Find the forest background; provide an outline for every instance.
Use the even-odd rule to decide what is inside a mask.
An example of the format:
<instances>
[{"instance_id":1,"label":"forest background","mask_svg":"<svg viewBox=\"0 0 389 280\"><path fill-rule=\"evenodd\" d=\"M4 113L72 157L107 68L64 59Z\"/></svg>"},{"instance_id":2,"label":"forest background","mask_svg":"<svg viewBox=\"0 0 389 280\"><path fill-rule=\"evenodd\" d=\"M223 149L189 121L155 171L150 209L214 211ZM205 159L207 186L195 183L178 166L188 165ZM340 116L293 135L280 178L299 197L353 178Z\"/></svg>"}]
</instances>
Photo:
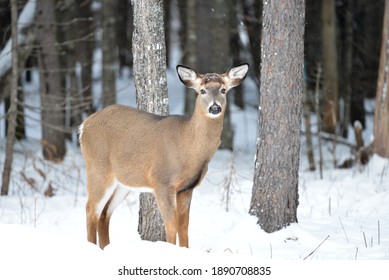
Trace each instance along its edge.
<instances>
[{"instance_id":1,"label":"forest background","mask_svg":"<svg viewBox=\"0 0 389 280\"><path fill-rule=\"evenodd\" d=\"M19 92L17 139L25 138L25 119L31 117L25 113L24 94L24 84L30 83L36 70L55 77L49 93L39 92L48 95L47 105L43 103L41 108L26 108L40 111L42 117L42 134L47 136L43 137L42 148L45 159L56 161L65 157L65 139L77 140L74 136L77 127L85 116L108 105L116 102L118 94L126 90L129 95L134 94L132 87L116 88L115 77L122 75L131 75L132 63L132 29L133 13L130 1L55 1L50 7L52 11L45 11L29 18L30 22L24 22L20 29L21 37L19 44ZM364 128L366 115L375 113L364 109L365 98L375 98L377 85L383 22L384 0L374 1L308 1L306 3L306 20L304 42L304 74L308 103L313 111L314 93L319 79L321 113L323 117L323 130L347 138L350 124L359 121ZM261 48L262 1L179 1L165 0L164 5L164 25L168 68L174 68L177 63L189 65L201 72L223 72L231 66L244 62L250 63L250 76L257 86L259 96ZM11 10L9 1L0 1L1 22L0 47L2 51L2 65L0 74L1 98L3 102L3 117L8 110L9 103L11 66L4 56L10 56L10 50L5 48L11 33ZM246 102L242 86L229 96L239 108L258 105ZM223 148L232 149L232 130L228 120L223 135ZM192 95L186 94L185 113L190 114L193 108ZM101 59L102 71L98 77L92 72L95 59ZM23 10L27 1L17 1L19 12ZM97 78L100 82L102 89L93 89L93 83ZM48 61L56 65L42 64L46 56L50 56ZM336 116L336 122L333 117L334 109ZM2 136L6 134L3 127ZM55 109L50 109L54 103Z\"/></svg>"},{"instance_id":2,"label":"forest background","mask_svg":"<svg viewBox=\"0 0 389 280\"><path fill-rule=\"evenodd\" d=\"M23 154L25 164L18 164L13 173L11 188L6 191L2 187L2 194L18 199L27 193L26 188L47 198L66 192L68 187L64 181L45 180L48 173L62 173L73 181L80 177L78 167L66 172L60 167L69 152L72 157L77 147L77 128L84 118L110 104L121 102L126 98L134 105L135 91L133 80L132 31L133 12L130 1L44 1L45 5L38 5L39 1L16 1L21 21L19 28L17 107L16 136L19 142L16 152ZM372 119L375 112L374 100L379 92L377 88L384 21L385 1L350 0L340 1L325 0L321 1L307 0L305 12L304 63L305 101L304 138L302 150L308 155L308 170L314 171L323 168L318 160L309 155L311 151L316 150L320 138L326 143L324 168L337 168L344 167L359 168L367 163L373 152L371 137L368 119ZM164 24L168 73L174 70L176 64L184 64L203 72L224 72L232 66L247 61L251 66L247 82L230 94L231 114L247 110L258 110L260 96L262 11L262 1L243 0L225 1L183 1L165 0L164 5ZM12 72L9 43L12 25L10 1L0 1L1 22L0 59L0 98L2 102L2 150L6 151L5 141L9 125L6 117L12 102ZM223 133L222 148L237 154L246 152L254 154L253 149L232 141L240 138L233 133L241 130L236 126L245 126L230 120L228 114ZM187 92L184 103L177 111L191 114L194 94ZM310 122L316 119L312 131L318 135L313 144L308 142ZM382 176L387 175L387 165L383 162ZM334 207L333 202L328 199L328 212ZM233 181L232 171L226 180ZM388 158L387 150L380 154ZM227 200L228 192L222 192ZM31 199L38 200L35 193ZM170 112L176 112L173 105Z\"/></svg>"}]
</instances>

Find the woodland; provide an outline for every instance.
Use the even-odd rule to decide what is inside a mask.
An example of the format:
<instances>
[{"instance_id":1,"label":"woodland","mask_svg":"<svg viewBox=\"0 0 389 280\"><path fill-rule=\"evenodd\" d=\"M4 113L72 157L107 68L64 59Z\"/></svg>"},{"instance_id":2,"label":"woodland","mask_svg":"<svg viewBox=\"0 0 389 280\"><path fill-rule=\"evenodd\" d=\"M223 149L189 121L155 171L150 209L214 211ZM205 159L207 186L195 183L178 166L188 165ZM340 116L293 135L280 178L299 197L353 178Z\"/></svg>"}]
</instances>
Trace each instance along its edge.
<instances>
[{"instance_id":1,"label":"woodland","mask_svg":"<svg viewBox=\"0 0 389 280\"><path fill-rule=\"evenodd\" d=\"M170 79L178 64L186 65L202 73L223 73L235 65L246 63L250 65L246 81L228 94L229 107L225 115L220 150L233 155L250 152L255 161L250 168L252 192L246 213L256 217L260 228L270 234L297 222L299 201L301 162L307 162L306 167L310 174L318 174L321 180L328 170L362 169L376 156L389 159L389 71L389 0L300 0L287 1L233 0L229 1L215 0L114 1L104 0L0 0L0 149L2 172L1 197L18 197L22 186L48 198L54 197L68 188L65 182L53 182L37 188L37 181L47 181L48 169L57 174L60 166L78 151L78 129L83 120L92 114L112 104L125 103L162 116L177 112L170 88L176 88L180 81ZM142 240L164 240L163 221L152 211L156 206L152 196L143 198L141 193L138 230ZM249 135L256 135L255 146L246 149L236 143L246 136L238 135L247 124L237 122L231 117L246 111L254 111L256 126ZM191 89L185 89L179 114L189 115L193 112L196 96ZM25 172L29 157L34 157L32 165L34 176ZM20 157L20 153L24 154L24 163L13 164L13 156ZM69 178L86 176L79 174L82 169L74 168ZM226 178L232 184L232 170ZM374 135L366 138L368 130Z\"/></svg>"}]
</instances>

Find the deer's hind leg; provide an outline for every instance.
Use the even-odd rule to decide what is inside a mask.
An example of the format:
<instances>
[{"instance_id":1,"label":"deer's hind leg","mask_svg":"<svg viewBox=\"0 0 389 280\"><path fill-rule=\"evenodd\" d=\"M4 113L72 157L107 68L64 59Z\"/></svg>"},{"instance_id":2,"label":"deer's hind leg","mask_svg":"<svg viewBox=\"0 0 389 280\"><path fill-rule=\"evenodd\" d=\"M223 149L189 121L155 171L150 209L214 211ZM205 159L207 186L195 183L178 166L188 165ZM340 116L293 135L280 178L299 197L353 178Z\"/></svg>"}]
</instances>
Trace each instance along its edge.
<instances>
[{"instance_id":1,"label":"deer's hind leg","mask_svg":"<svg viewBox=\"0 0 389 280\"><path fill-rule=\"evenodd\" d=\"M88 201L87 199L86 210L87 236L88 241L97 244L97 233L98 235L98 239L101 240L103 234L103 240L104 238L104 234L106 231L101 227L100 218L106 205L113 193L116 187L116 181L111 174L100 175L103 173L92 172L88 172L87 177ZM91 175L98 174L95 176Z\"/></svg>"},{"instance_id":2,"label":"deer's hind leg","mask_svg":"<svg viewBox=\"0 0 389 280\"><path fill-rule=\"evenodd\" d=\"M110 219L114 211L120 203L122 203L129 193L130 189L128 187L124 187L117 184L108 201L106 203L99 218L98 223L98 227L97 227L99 235L99 244L102 249L110 243L109 232Z\"/></svg>"}]
</instances>

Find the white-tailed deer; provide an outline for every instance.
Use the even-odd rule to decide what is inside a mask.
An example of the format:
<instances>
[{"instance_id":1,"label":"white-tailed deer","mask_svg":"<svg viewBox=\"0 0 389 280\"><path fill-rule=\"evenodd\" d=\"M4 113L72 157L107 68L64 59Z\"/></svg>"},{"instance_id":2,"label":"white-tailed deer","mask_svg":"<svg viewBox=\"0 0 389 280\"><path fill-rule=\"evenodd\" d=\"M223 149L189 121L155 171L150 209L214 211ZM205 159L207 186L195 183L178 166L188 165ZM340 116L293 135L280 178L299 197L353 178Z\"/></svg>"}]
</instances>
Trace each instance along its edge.
<instances>
[{"instance_id":1,"label":"white-tailed deer","mask_svg":"<svg viewBox=\"0 0 389 280\"><path fill-rule=\"evenodd\" d=\"M86 166L88 198L86 207L87 229L87 237L90 242L97 243L97 232L101 249L109 243L109 224L111 215L117 206L125 199L129 192L129 187L149 187L153 192L164 221L167 241L175 245L178 232L180 246L188 247L188 235L189 211L193 189L199 185L207 171L208 164L221 142L220 138L223 126L223 119L227 103L226 94L228 90L240 84L247 74L249 64L242 64L223 74L200 74L185 66L177 66L177 72L181 81L188 87L194 89L197 94L195 108L192 116L183 116L173 115L164 117L144 112L135 108L119 105L112 105L88 117L80 127L80 144Z\"/></svg>"}]
</instances>

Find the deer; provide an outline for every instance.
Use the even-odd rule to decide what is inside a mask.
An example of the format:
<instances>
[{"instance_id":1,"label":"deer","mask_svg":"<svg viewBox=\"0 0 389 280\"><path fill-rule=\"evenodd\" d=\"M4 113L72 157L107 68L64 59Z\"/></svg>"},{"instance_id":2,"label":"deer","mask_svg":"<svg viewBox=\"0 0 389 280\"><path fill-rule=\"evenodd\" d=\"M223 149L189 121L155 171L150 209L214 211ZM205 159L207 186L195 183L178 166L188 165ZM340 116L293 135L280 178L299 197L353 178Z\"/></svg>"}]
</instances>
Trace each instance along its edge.
<instances>
[{"instance_id":1,"label":"deer","mask_svg":"<svg viewBox=\"0 0 389 280\"><path fill-rule=\"evenodd\" d=\"M226 92L242 83L248 71L248 64L241 64L222 74L213 73L201 74L186 66L178 65L176 69L180 81L187 87L195 90L197 96L193 113L189 116L175 115L161 116L123 105L111 105L87 117L79 127L79 140L86 171L88 196L86 207L87 241L97 244L97 238L102 249L110 243L109 234L110 218L116 207L124 201L132 188L146 188L152 191L163 219L167 242L175 244L178 238L180 247L189 247L188 236L189 214L193 190L200 184L208 170L208 164L220 145L224 114L227 107Z\"/></svg>"}]
</instances>

